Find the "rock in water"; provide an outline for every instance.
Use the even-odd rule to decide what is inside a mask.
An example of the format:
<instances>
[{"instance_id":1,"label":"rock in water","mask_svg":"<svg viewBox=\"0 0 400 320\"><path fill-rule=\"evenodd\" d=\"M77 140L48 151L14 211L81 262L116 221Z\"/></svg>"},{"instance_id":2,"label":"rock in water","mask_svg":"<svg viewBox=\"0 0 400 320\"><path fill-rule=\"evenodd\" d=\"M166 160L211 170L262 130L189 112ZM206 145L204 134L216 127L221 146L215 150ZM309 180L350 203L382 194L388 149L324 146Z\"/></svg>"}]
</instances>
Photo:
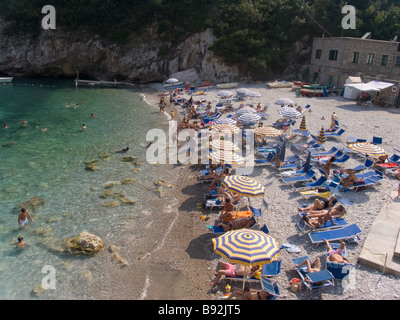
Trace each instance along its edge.
<instances>
[{"instance_id":1,"label":"rock in water","mask_svg":"<svg viewBox=\"0 0 400 320\"><path fill-rule=\"evenodd\" d=\"M37 212L40 208L40 207L44 205L45 202L44 199L43 199L39 197L33 197L28 200L21 203L17 206L16 211L20 212L22 208L26 208L28 211L32 211Z\"/></svg>"},{"instance_id":2,"label":"rock in water","mask_svg":"<svg viewBox=\"0 0 400 320\"><path fill-rule=\"evenodd\" d=\"M66 245L68 250L73 253L93 254L104 248L104 243L98 236L91 234L86 231L82 231L76 238L72 238L66 239Z\"/></svg>"}]
</instances>

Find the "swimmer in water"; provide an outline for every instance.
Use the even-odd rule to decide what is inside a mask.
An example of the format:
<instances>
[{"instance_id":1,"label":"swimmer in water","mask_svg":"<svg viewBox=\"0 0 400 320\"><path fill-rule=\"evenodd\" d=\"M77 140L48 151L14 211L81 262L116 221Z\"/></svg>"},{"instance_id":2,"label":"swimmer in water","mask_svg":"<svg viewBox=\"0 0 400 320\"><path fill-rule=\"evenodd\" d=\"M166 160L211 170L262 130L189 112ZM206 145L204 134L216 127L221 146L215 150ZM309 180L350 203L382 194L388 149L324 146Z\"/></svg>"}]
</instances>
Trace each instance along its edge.
<instances>
[{"instance_id":1,"label":"swimmer in water","mask_svg":"<svg viewBox=\"0 0 400 320\"><path fill-rule=\"evenodd\" d=\"M86 125L84 124L83 123L82 129L85 130L87 129Z\"/></svg>"},{"instance_id":2,"label":"swimmer in water","mask_svg":"<svg viewBox=\"0 0 400 320\"><path fill-rule=\"evenodd\" d=\"M20 250L21 250L28 246L28 245L24 240L23 242L24 237L21 235L17 237L18 241L19 242L15 242L15 239L13 239L12 243L11 241L11 245L16 245L16 248Z\"/></svg>"},{"instance_id":3,"label":"swimmer in water","mask_svg":"<svg viewBox=\"0 0 400 320\"><path fill-rule=\"evenodd\" d=\"M69 108L71 106L71 102L70 101L66 107Z\"/></svg>"},{"instance_id":4,"label":"swimmer in water","mask_svg":"<svg viewBox=\"0 0 400 320\"><path fill-rule=\"evenodd\" d=\"M46 127L42 127L44 128L40 131L45 132L47 131L47 128Z\"/></svg>"}]
</instances>

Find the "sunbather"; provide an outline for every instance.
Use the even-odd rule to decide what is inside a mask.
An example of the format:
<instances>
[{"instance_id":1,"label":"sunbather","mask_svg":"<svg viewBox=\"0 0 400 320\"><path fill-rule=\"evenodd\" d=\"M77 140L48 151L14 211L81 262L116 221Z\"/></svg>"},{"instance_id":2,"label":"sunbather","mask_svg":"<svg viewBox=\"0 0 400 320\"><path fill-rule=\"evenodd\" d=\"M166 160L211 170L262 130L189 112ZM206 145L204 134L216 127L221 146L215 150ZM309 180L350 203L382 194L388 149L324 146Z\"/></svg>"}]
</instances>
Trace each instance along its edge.
<instances>
[{"instance_id":1,"label":"sunbather","mask_svg":"<svg viewBox=\"0 0 400 320\"><path fill-rule=\"evenodd\" d=\"M327 262L331 262L344 263L345 261L350 262L347 258L343 256L344 251L345 247L345 243L343 242L341 242L339 249L335 250L334 250L326 239L323 239L327 247L328 254L327 258Z\"/></svg>"},{"instance_id":2,"label":"sunbather","mask_svg":"<svg viewBox=\"0 0 400 320\"><path fill-rule=\"evenodd\" d=\"M332 220L335 218L339 218L343 216L346 212L345 208L341 205L337 206L337 207L325 210L322 210L318 212L309 213L305 216L303 218L305 221L315 228L322 227L324 227L327 222L329 221L334 225L338 225Z\"/></svg>"},{"instance_id":3,"label":"sunbather","mask_svg":"<svg viewBox=\"0 0 400 320\"><path fill-rule=\"evenodd\" d=\"M320 258L317 257L313 262L309 262L311 261L307 259L300 263L295 265L296 268L300 268L301 266L306 265L307 267L307 272L310 273L321 271L321 265Z\"/></svg>"},{"instance_id":4,"label":"sunbather","mask_svg":"<svg viewBox=\"0 0 400 320\"><path fill-rule=\"evenodd\" d=\"M210 169L208 174L197 177L198 181L205 180L210 180L215 178L217 174L216 175L216 170L214 169Z\"/></svg>"},{"instance_id":5,"label":"sunbather","mask_svg":"<svg viewBox=\"0 0 400 320\"><path fill-rule=\"evenodd\" d=\"M258 265L250 266L246 266L238 264L238 265L222 262L221 261L218 270L219 271L215 273L216 277L215 280L210 283L210 285L214 286L218 284L220 280L223 275L230 277L236 277L241 276L254 277L257 273L261 271L263 269Z\"/></svg>"},{"instance_id":6,"label":"sunbather","mask_svg":"<svg viewBox=\"0 0 400 320\"><path fill-rule=\"evenodd\" d=\"M332 208L337 202L335 195L331 195L328 199L321 200L319 199L315 199L314 203L310 206L304 208L298 207L298 210L303 212L305 211L309 213L313 213L316 211Z\"/></svg>"},{"instance_id":7,"label":"sunbather","mask_svg":"<svg viewBox=\"0 0 400 320\"><path fill-rule=\"evenodd\" d=\"M230 174L230 170L227 168L225 168L219 175L215 175L214 179L211 184L210 187L210 189L213 189L218 186L218 185L224 178Z\"/></svg>"},{"instance_id":8,"label":"sunbather","mask_svg":"<svg viewBox=\"0 0 400 320\"><path fill-rule=\"evenodd\" d=\"M234 299L237 300L267 300L269 296L271 296L272 295L263 290L258 290L250 289L249 286L245 286L244 290L240 289L236 289L231 293L227 299L228 300Z\"/></svg>"},{"instance_id":9,"label":"sunbather","mask_svg":"<svg viewBox=\"0 0 400 320\"><path fill-rule=\"evenodd\" d=\"M324 173L325 172L327 177L329 177L333 162L337 159L335 158L337 157L333 156L332 157L328 159L323 168Z\"/></svg>"},{"instance_id":10,"label":"sunbather","mask_svg":"<svg viewBox=\"0 0 400 320\"><path fill-rule=\"evenodd\" d=\"M384 155L381 155L377 158L379 159L376 159L373 165L375 167L377 167L378 164L385 163L387 162L389 157L388 156L387 154L382 154Z\"/></svg>"},{"instance_id":11,"label":"sunbather","mask_svg":"<svg viewBox=\"0 0 400 320\"><path fill-rule=\"evenodd\" d=\"M352 186L358 183L358 178L353 171L354 170L348 169L345 171L349 174L348 175L347 177L342 179L343 184L342 189L338 190L340 191L343 191L347 189L347 188Z\"/></svg>"},{"instance_id":12,"label":"sunbather","mask_svg":"<svg viewBox=\"0 0 400 320\"><path fill-rule=\"evenodd\" d=\"M227 199L226 199L224 208L219 218L217 223L217 227L222 227L224 231L230 231L232 228L233 215L232 215L234 211L234 207L229 198Z\"/></svg>"}]
</instances>

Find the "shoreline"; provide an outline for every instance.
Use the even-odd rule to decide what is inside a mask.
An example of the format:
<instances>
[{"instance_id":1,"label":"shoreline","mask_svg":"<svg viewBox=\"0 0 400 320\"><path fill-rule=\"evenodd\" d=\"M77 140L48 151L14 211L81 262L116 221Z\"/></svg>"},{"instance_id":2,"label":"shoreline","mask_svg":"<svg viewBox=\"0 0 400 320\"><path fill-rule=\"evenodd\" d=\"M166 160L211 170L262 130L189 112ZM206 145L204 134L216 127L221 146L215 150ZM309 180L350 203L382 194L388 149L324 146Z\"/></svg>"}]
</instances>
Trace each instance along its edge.
<instances>
[{"instance_id":1,"label":"shoreline","mask_svg":"<svg viewBox=\"0 0 400 320\"><path fill-rule=\"evenodd\" d=\"M175 177L180 183L173 191L173 196L179 201L176 219L170 226L170 232L165 236L163 246L153 252L146 262L150 269L145 278L140 295L134 294L135 290L115 295L115 299L172 300L215 300L224 294L224 287L229 282L223 279L219 285L212 288L209 284L213 278L216 267L221 258L213 252L211 241L212 235L206 228L207 224L212 224L219 213L216 209L210 213L196 208L196 204L202 201L203 194L207 192L209 185L197 183L196 178L200 173L191 166L178 165L173 168ZM390 156L400 138L397 130L400 119L400 110L375 107L357 106L354 101L346 100L340 97L316 98L295 98L295 94L289 89L270 89L258 84L247 84L242 86L262 92L262 97L254 100L269 104L268 120L263 122L269 125L279 118L274 101L281 97L289 97L303 107L310 103L312 112L307 115L307 128L315 135L320 129L322 125L329 126L330 116L334 110L338 114L340 123L348 132L339 140L327 140L326 149L336 144L344 145L348 136L371 139L373 135L383 137L383 146ZM268 211L264 210L261 224L265 222L270 230L270 235L276 238L280 244L289 243L298 246L301 250L300 255L308 254L311 258L324 256L324 245L314 247L308 240L307 235L301 235L296 228L297 206L306 203L292 189L281 184L277 176L277 171L271 167L256 167L251 176L263 183L267 187L264 199L268 205ZM290 280L298 276L289 260L297 255L282 250L280 257L282 261L282 272L273 279L278 281L282 295L281 300L306 300L319 299L326 300L397 299L400 295L400 278L385 274L356 263L355 274L356 287L335 286L316 294L302 290L296 293L290 291ZM397 190L398 181L386 176L383 183L360 192L347 192L344 196L355 204L347 209L346 219L351 223L357 223L362 230L361 243L348 245L348 257L355 264L369 229L379 211L389 198L390 191ZM156 86L142 91L148 104L157 108L162 90L158 91ZM131 271L118 272L117 281L124 287L136 285ZM204 98L215 103L217 89L212 88ZM348 164L334 169L353 167L359 164L359 159L352 157ZM181 118L181 107L173 105L175 112L175 119L179 122ZM207 214L211 219L207 222L200 219L201 214ZM237 282L231 282L231 287L238 287ZM298 128L300 121L293 127ZM239 106L235 101L234 106Z\"/></svg>"}]
</instances>

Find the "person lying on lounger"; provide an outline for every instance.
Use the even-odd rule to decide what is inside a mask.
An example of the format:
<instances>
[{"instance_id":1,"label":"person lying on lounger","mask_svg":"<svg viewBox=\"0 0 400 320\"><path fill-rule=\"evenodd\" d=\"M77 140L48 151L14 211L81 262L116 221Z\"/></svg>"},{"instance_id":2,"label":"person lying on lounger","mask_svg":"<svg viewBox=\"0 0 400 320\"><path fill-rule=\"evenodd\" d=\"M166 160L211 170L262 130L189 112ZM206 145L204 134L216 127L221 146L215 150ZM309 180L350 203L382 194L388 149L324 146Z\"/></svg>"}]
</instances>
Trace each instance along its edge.
<instances>
[{"instance_id":1,"label":"person lying on lounger","mask_svg":"<svg viewBox=\"0 0 400 320\"><path fill-rule=\"evenodd\" d=\"M345 208L341 205L337 206L337 207L325 210L322 210L318 212L310 213L303 217L304 220L313 227L315 228L324 227L327 222L329 221L334 225L338 225L332 220L335 218L339 218L343 216L346 212Z\"/></svg>"},{"instance_id":2,"label":"person lying on lounger","mask_svg":"<svg viewBox=\"0 0 400 320\"><path fill-rule=\"evenodd\" d=\"M307 211L305 212L311 213L315 213L315 211L318 211L326 209L332 208L337 202L335 195L331 195L328 199L322 199L324 200L316 199L315 200L313 204L309 206L304 208L298 207L298 210L302 212Z\"/></svg>"},{"instance_id":3,"label":"person lying on lounger","mask_svg":"<svg viewBox=\"0 0 400 320\"><path fill-rule=\"evenodd\" d=\"M240 300L267 300L269 296L271 296L272 295L263 290L257 290L251 289L247 284L244 289L236 289L231 293L227 299L228 300L233 300L231 299Z\"/></svg>"},{"instance_id":4,"label":"person lying on lounger","mask_svg":"<svg viewBox=\"0 0 400 320\"><path fill-rule=\"evenodd\" d=\"M339 263L350 262L347 258L343 256L344 251L345 247L345 243L343 242L341 242L339 249L335 250L334 250L326 239L323 239L327 247L328 254L327 258L327 262L335 262Z\"/></svg>"},{"instance_id":5,"label":"person lying on lounger","mask_svg":"<svg viewBox=\"0 0 400 320\"><path fill-rule=\"evenodd\" d=\"M295 265L296 268L300 268L301 266L306 265L307 267L307 273L311 273L321 271L321 263L320 258L317 257L313 262L309 262L311 261L307 259L300 263Z\"/></svg>"},{"instance_id":6,"label":"person lying on lounger","mask_svg":"<svg viewBox=\"0 0 400 320\"><path fill-rule=\"evenodd\" d=\"M343 184L342 189L341 189L338 191L343 191L347 189L347 188L352 186L358 183L358 179L353 170L349 169L347 169L346 172L348 175L347 177L342 179Z\"/></svg>"},{"instance_id":7,"label":"person lying on lounger","mask_svg":"<svg viewBox=\"0 0 400 320\"><path fill-rule=\"evenodd\" d=\"M210 169L208 174L197 177L198 181L205 180L210 180L215 179L215 178L217 174L215 169Z\"/></svg>"},{"instance_id":8,"label":"person lying on lounger","mask_svg":"<svg viewBox=\"0 0 400 320\"><path fill-rule=\"evenodd\" d=\"M224 262L220 262L219 269L218 267L218 272L216 272L216 276L215 280L210 283L210 285L214 286L218 284L222 276L235 277L242 276L253 277L258 273L256 272L261 272L262 268L258 265L251 266L237 265Z\"/></svg>"}]
</instances>

